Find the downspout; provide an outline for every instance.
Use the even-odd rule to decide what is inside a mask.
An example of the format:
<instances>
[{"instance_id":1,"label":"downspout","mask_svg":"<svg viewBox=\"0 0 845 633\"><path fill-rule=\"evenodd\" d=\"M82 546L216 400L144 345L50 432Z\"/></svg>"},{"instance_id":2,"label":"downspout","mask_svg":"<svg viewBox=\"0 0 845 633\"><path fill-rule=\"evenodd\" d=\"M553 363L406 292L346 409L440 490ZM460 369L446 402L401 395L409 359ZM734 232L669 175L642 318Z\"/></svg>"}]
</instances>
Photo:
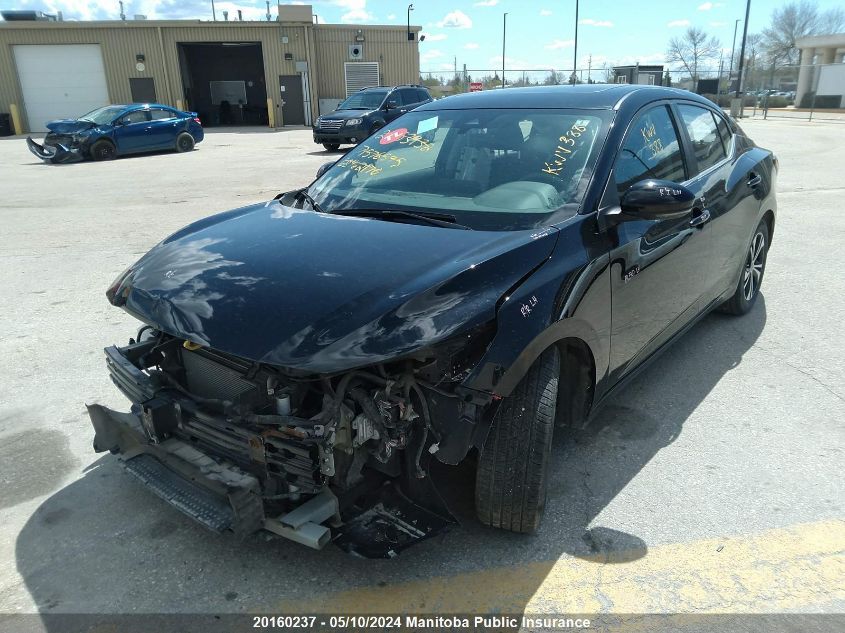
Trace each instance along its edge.
<instances>
[{"instance_id":1,"label":"downspout","mask_svg":"<svg viewBox=\"0 0 845 633\"><path fill-rule=\"evenodd\" d=\"M306 54L306 60L308 67L308 73L307 84L308 82L309 120L307 123L312 125L319 113L316 101L316 85L314 81L316 70L314 64L313 50L311 40L312 34L310 29L314 28L311 25L304 27L305 32Z\"/></svg>"},{"instance_id":2,"label":"downspout","mask_svg":"<svg viewBox=\"0 0 845 633\"><path fill-rule=\"evenodd\" d=\"M159 45L159 53L160 53L163 70L167 97L169 105L176 105L172 97L172 93L167 68L167 63L164 50L162 30L161 26L156 26L157 30Z\"/></svg>"}]
</instances>

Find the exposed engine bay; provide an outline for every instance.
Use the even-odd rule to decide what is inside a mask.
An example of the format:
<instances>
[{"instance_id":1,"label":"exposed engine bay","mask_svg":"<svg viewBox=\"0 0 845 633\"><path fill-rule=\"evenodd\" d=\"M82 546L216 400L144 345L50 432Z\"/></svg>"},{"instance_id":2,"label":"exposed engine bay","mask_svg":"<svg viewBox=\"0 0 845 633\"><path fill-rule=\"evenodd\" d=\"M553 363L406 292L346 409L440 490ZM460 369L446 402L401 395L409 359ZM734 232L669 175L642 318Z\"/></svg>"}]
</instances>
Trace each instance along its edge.
<instances>
[{"instance_id":1,"label":"exposed engine bay","mask_svg":"<svg viewBox=\"0 0 845 633\"><path fill-rule=\"evenodd\" d=\"M349 552L369 557L391 557L409 545L442 531L453 520L430 481L427 467L433 455L448 463L458 463L477 440L483 443L484 419L491 408L460 394L460 381L473 361L472 344L462 340L431 353L424 350L410 358L334 375L311 375L250 361L179 339L145 326L128 346L105 349L112 380L134 402L132 414L120 414L96 404L88 407L96 432L95 450L119 452L128 470L164 498L211 529L246 534L262 528L319 549L331 540Z\"/></svg>"}]
</instances>

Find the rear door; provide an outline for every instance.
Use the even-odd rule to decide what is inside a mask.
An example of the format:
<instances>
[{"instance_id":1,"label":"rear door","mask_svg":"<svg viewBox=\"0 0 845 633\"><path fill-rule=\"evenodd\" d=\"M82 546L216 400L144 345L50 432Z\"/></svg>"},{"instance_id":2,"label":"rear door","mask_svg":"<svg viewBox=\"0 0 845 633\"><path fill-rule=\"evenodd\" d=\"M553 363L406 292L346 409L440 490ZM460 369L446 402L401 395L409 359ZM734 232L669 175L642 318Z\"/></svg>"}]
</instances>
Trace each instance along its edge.
<instances>
[{"instance_id":1,"label":"rear door","mask_svg":"<svg viewBox=\"0 0 845 633\"><path fill-rule=\"evenodd\" d=\"M697 224L693 212L680 218L655 220L626 218L617 221L608 229L610 242L615 245L611 250L611 289L612 315L610 377L611 384L624 376L686 324L697 312L707 285L707 275L710 259L711 238L708 223ZM667 103L647 107L635 115L617 157L603 207L613 207L631 185L646 179L663 179L679 183L686 181L690 172L688 159L676 121Z\"/></svg>"},{"instance_id":2,"label":"rear door","mask_svg":"<svg viewBox=\"0 0 845 633\"><path fill-rule=\"evenodd\" d=\"M679 102L674 105L681 132L687 143L691 178L686 184L699 198L701 205L702 220L710 223L713 236L713 254L702 274L706 273L707 283L705 293L707 300L714 299L721 291L719 280L725 275L725 267L729 264L725 260L724 244L722 240L715 237L716 225L721 233L730 222L729 212L736 202L731 200L726 187L727 180L731 170L728 154L729 150L718 128L714 113L710 109L698 104Z\"/></svg>"},{"instance_id":3,"label":"rear door","mask_svg":"<svg viewBox=\"0 0 845 633\"><path fill-rule=\"evenodd\" d=\"M176 137L182 127L182 121L177 115L175 111L165 108L150 108L150 133L149 135L150 145L149 149L162 149L174 147Z\"/></svg>"},{"instance_id":4,"label":"rear door","mask_svg":"<svg viewBox=\"0 0 845 633\"><path fill-rule=\"evenodd\" d=\"M711 217L713 249L710 296L715 298L735 285L747 246L760 214L759 189L762 183L763 172L749 153L740 154L737 148L738 142L724 117L719 112L696 104L679 103L677 107L684 130L689 139L697 172L690 184L703 199Z\"/></svg>"}]
</instances>

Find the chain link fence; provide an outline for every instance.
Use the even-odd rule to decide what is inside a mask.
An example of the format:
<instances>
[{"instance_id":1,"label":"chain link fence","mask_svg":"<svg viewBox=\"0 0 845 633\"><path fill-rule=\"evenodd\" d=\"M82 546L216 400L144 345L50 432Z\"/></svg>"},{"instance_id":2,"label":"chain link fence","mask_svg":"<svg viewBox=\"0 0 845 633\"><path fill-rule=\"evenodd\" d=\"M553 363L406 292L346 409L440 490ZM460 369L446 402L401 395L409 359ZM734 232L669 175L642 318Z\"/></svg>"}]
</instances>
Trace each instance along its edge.
<instances>
[{"instance_id":1,"label":"chain link fence","mask_svg":"<svg viewBox=\"0 0 845 633\"><path fill-rule=\"evenodd\" d=\"M794 65L763 64L752 60L743 70L743 92L741 116L769 118L790 118L800 120L825 120L845 123L845 63ZM707 97L725 109L729 109L736 93L738 69L725 67L720 70L702 70L693 77L688 71L664 70L658 82L653 74L648 82L689 90ZM504 74L505 88L525 86L552 85L565 85L573 83L616 83L621 81L610 66L579 68L573 73L572 69L506 69ZM421 73L420 82L428 87L434 97L439 98L476 89L488 90L502 88L502 69L473 69L455 68L451 70L426 71Z\"/></svg>"}]
</instances>

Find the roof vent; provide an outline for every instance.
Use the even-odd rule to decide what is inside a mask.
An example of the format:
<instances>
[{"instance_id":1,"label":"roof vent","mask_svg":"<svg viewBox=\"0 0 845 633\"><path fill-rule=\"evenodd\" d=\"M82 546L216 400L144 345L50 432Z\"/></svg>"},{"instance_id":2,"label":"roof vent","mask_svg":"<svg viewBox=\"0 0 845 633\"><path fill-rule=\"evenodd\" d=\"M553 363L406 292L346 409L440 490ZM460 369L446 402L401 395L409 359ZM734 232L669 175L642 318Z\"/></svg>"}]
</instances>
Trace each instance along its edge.
<instances>
[{"instance_id":1,"label":"roof vent","mask_svg":"<svg viewBox=\"0 0 845 633\"><path fill-rule=\"evenodd\" d=\"M5 21L56 21L57 17L54 15L46 14L40 11L26 10L5 10L0 12L0 13Z\"/></svg>"}]
</instances>

